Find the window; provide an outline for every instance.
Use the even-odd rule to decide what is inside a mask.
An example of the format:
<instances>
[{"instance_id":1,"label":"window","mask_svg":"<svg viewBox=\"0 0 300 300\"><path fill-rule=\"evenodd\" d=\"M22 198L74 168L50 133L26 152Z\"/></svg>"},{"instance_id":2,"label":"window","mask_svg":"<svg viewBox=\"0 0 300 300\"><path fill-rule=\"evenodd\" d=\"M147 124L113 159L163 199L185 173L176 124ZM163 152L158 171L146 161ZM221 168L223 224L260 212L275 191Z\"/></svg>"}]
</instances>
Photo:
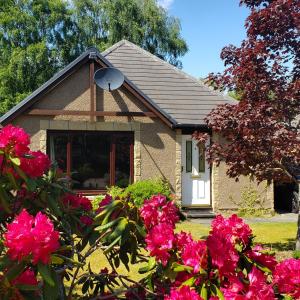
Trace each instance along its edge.
<instances>
[{"instance_id":1,"label":"window","mask_svg":"<svg viewBox=\"0 0 300 300\"><path fill-rule=\"evenodd\" d=\"M201 173L205 172L205 145L204 143L200 143L198 144L199 154L199 173Z\"/></svg>"},{"instance_id":2,"label":"window","mask_svg":"<svg viewBox=\"0 0 300 300\"><path fill-rule=\"evenodd\" d=\"M71 131L67 132L55 131L48 132L48 151L50 158L58 163L58 166L72 178L72 188L82 191L99 190L104 190L107 186L116 185L121 187L125 187L133 181L133 133L101 132L93 132Z\"/></svg>"},{"instance_id":3,"label":"window","mask_svg":"<svg viewBox=\"0 0 300 300\"><path fill-rule=\"evenodd\" d=\"M192 172L192 141L186 141L186 170L187 174L188 172Z\"/></svg>"}]
</instances>

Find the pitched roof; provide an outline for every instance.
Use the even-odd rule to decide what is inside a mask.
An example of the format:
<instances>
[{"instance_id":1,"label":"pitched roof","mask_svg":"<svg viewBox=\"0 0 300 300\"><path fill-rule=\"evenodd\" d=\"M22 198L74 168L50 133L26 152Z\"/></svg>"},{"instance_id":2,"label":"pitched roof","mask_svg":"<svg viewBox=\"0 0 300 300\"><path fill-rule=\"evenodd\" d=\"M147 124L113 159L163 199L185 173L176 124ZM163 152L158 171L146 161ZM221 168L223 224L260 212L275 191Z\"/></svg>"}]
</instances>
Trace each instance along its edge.
<instances>
[{"instance_id":1,"label":"pitched roof","mask_svg":"<svg viewBox=\"0 0 300 300\"><path fill-rule=\"evenodd\" d=\"M121 70L125 76L125 83L137 92L150 106L153 110L174 127L187 126L198 126L205 125L204 118L211 110L219 104L228 103L234 103L233 99L229 97L224 97L222 94L212 90L200 81L183 72L170 64L160 59L132 43L126 40L122 40L100 54L96 48L90 48L63 69L57 73L40 87L18 104L0 118L0 123L3 125L8 123L38 101L39 97L55 87L76 70L80 66L91 59L98 59L106 66L113 66Z\"/></svg>"},{"instance_id":2,"label":"pitched roof","mask_svg":"<svg viewBox=\"0 0 300 300\"><path fill-rule=\"evenodd\" d=\"M199 80L194 78L166 62L160 59L132 43L126 40L122 40L105 51L101 53L112 65L121 70L128 79L132 82L146 95L163 111L176 121L178 125L182 124L197 125L205 124L204 119L209 112L219 104L230 103L236 102L232 98L223 96L221 93L214 91Z\"/></svg>"}]
</instances>

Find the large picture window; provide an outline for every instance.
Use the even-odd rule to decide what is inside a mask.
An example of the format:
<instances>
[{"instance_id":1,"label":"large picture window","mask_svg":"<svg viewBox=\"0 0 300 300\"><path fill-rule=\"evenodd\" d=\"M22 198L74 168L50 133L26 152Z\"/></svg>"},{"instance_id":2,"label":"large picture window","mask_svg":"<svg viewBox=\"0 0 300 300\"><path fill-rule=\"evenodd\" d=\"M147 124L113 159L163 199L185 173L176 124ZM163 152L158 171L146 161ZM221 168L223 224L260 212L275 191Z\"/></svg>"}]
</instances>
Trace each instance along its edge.
<instances>
[{"instance_id":1,"label":"large picture window","mask_svg":"<svg viewBox=\"0 0 300 300\"><path fill-rule=\"evenodd\" d=\"M133 181L133 143L134 137L132 132L96 132L90 131L86 132L80 131L48 131L48 152L52 160L57 162L59 167L71 177L72 181L72 188L81 191L95 191L104 190L108 186L116 185L121 187L125 187Z\"/></svg>"}]
</instances>

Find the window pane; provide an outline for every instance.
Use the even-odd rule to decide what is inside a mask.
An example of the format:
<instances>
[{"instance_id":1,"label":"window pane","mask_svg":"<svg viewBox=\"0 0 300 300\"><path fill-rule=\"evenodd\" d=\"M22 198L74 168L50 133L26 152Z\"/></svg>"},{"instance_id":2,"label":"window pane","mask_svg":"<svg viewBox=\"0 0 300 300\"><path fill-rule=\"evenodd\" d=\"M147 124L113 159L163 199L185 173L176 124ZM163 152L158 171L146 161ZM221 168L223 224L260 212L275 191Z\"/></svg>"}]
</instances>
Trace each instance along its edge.
<instances>
[{"instance_id":1,"label":"window pane","mask_svg":"<svg viewBox=\"0 0 300 300\"><path fill-rule=\"evenodd\" d=\"M127 187L130 182L130 145L132 141L132 137L122 136L118 137L120 138L116 138L116 144L115 165L115 185L119 186L120 187Z\"/></svg>"},{"instance_id":2,"label":"window pane","mask_svg":"<svg viewBox=\"0 0 300 300\"><path fill-rule=\"evenodd\" d=\"M186 172L191 172L192 170L192 141L186 141Z\"/></svg>"},{"instance_id":3,"label":"window pane","mask_svg":"<svg viewBox=\"0 0 300 300\"><path fill-rule=\"evenodd\" d=\"M199 152L199 172L205 172L205 145L203 143L199 143L201 144L198 144Z\"/></svg>"},{"instance_id":4,"label":"window pane","mask_svg":"<svg viewBox=\"0 0 300 300\"><path fill-rule=\"evenodd\" d=\"M109 185L110 181L110 137L107 135L101 135L93 133L81 133L72 136L71 159L72 157L71 170L73 182L73 189L102 189Z\"/></svg>"},{"instance_id":5,"label":"window pane","mask_svg":"<svg viewBox=\"0 0 300 300\"><path fill-rule=\"evenodd\" d=\"M53 135L55 136L50 136L50 146L49 144L50 150L50 159L57 162L58 166L63 172L67 172L67 150L68 136L66 135Z\"/></svg>"}]
</instances>

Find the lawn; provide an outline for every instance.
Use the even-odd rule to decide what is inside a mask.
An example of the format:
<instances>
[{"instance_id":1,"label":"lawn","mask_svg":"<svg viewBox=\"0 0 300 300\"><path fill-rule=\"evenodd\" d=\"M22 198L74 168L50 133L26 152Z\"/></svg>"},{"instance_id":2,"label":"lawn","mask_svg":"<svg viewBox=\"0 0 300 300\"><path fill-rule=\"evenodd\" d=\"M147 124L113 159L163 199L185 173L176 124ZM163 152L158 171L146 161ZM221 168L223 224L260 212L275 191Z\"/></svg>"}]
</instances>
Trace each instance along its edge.
<instances>
[{"instance_id":1,"label":"lawn","mask_svg":"<svg viewBox=\"0 0 300 300\"><path fill-rule=\"evenodd\" d=\"M252 229L255 236L255 243L263 245L270 248L276 252L276 256L279 261L285 258L291 257L294 247L294 241L296 234L296 223L256 223L250 225ZM185 221L177 225L177 231L183 230L191 233L195 239L199 239L204 237L208 235L209 229L209 225L199 224L187 221ZM108 267L108 264L103 254L99 251L94 254L90 259L91 265L94 270L98 271L106 266ZM143 277L137 272L140 266L134 265L130 268L130 272L127 271L124 266L121 265L118 270L121 274L125 275L129 275L133 279L138 279Z\"/></svg>"}]
</instances>

